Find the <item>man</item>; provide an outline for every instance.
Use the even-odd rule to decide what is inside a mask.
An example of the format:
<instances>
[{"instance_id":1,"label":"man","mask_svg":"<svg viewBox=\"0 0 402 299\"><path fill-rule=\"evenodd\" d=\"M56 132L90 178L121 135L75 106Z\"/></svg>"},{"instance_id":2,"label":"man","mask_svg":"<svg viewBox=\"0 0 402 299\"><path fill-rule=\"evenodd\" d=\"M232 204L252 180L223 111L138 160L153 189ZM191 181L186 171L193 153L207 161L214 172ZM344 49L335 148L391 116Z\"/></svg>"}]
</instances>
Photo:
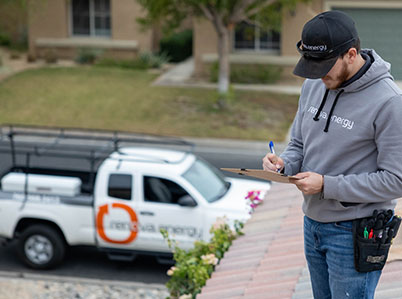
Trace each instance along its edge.
<instances>
[{"instance_id":1,"label":"man","mask_svg":"<svg viewBox=\"0 0 402 299\"><path fill-rule=\"evenodd\" d=\"M263 169L268 170L279 170L288 175L294 175L299 179L292 182L303 192L304 230L305 253L310 273L314 297L318 299L333 298L373 298L381 271L361 273L354 268L354 253L352 227L352 220L372 215L374 210L383 210L394 209L397 198L402 197L402 101L401 92L395 84L390 73L390 64L386 62L373 50L368 49L360 50L360 41L352 18L339 11L328 11L318 15L305 24L302 34L302 38L297 47L302 56L294 70L294 74L306 78L301 91L298 110L291 131L291 140L281 157L268 153L263 159Z\"/></svg>"}]
</instances>

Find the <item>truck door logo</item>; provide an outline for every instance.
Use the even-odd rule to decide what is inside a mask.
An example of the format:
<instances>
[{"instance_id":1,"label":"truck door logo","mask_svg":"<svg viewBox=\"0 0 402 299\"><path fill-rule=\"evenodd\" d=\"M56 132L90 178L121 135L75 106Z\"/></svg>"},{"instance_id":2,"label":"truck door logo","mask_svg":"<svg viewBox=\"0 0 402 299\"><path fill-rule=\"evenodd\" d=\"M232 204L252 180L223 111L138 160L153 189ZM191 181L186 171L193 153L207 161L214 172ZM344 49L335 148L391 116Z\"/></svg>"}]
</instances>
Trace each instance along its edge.
<instances>
[{"instance_id":1,"label":"truck door logo","mask_svg":"<svg viewBox=\"0 0 402 299\"><path fill-rule=\"evenodd\" d=\"M113 208L119 208L125 210L129 214L131 222L130 229L130 235L124 240L114 240L109 238L106 234L104 230L104 223L103 225L104 216L108 214L109 210L109 204L101 205L97 214L96 225L97 223L97 231L100 237L105 241L110 243L121 244L127 244L133 242L137 236L138 231L137 226L138 228L138 219L136 214L132 208L124 204L118 203L114 203L110 206Z\"/></svg>"}]
</instances>

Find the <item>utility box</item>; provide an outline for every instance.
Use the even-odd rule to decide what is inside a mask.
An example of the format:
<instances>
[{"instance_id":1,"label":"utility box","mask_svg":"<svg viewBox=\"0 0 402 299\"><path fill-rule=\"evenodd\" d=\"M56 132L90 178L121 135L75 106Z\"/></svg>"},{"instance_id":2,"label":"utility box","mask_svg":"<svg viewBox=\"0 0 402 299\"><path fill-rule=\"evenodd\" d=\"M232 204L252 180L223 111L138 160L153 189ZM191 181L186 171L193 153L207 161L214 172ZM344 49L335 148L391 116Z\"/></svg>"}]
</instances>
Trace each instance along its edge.
<instances>
[{"instance_id":1,"label":"utility box","mask_svg":"<svg viewBox=\"0 0 402 299\"><path fill-rule=\"evenodd\" d=\"M19 173L13 172L4 176L1 181L3 191L16 192L25 192L25 186L27 182L28 188L28 193L36 193L52 195L72 196L76 196L80 194L81 186L82 183L80 179L76 177L56 176L47 175L31 174Z\"/></svg>"}]
</instances>

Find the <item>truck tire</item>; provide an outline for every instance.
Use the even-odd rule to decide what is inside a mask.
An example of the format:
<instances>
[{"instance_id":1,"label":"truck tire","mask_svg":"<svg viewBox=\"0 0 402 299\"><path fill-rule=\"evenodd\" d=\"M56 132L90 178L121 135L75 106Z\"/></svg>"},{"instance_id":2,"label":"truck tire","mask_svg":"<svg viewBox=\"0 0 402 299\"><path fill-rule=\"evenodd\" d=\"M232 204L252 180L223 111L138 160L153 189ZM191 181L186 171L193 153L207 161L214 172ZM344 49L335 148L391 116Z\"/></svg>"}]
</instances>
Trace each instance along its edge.
<instances>
[{"instance_id":1,"label":"truck tire","mask_svg":"<svg viewBox=\"0 0 402 299\"><path fill-rule=\"evenodd\" d=\"M66 249L66 245L62 235L53 228L47 225L39 224L26 228L21 234L18 240L17 249L20 259L28 266L34 269L49 269L54 267L61 263L65 255Z\"/></svg>"}]
</instances>

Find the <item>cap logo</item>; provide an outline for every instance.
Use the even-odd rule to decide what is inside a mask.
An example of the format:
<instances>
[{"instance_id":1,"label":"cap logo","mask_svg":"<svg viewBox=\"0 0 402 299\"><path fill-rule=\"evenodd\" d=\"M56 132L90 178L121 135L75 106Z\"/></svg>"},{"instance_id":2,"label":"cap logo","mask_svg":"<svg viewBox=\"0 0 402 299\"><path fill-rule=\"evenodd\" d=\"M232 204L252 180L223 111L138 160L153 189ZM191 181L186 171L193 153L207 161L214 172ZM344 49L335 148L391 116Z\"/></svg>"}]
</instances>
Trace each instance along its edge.
<instances>
[{"instance_id":1,"label":"cap logo","mask_svg":"<svg viewBox=\"0 0 402 299\"><path fill-rule=\"evenodd\" d=\"M325 45L307 45L303 43L302 45L303 49L310 51L321 51L323 52L327 50L327 46Z\"/></svg>"}]
</instances>

